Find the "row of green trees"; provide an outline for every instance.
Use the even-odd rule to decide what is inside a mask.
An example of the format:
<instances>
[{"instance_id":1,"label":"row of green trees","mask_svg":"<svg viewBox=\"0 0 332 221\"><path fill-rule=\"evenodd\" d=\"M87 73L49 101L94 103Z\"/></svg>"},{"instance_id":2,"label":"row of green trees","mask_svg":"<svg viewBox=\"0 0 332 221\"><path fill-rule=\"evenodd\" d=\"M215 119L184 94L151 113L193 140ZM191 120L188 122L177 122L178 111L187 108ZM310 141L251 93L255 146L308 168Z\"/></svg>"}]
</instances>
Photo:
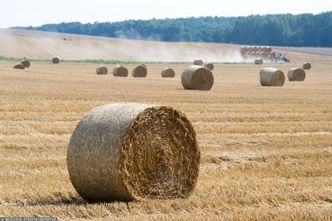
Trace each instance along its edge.
<instances>
[{"instance_id":1,"label":"row of green trees","mask_svg":"<svg viewBox=\"0 0 332 221\"><path fill-rule=\"evenodd\" d=\"M170 41L208 42L227 43L245 44L252 45L258 44L262 45L281 46L332 47L332 12L328 12L315 15L311 14L290 15L292 14L265 15L255 15L244 17L197 17L170 19L130 20L119 22L92 23L84 24L77 22L54 24L49 24L38 27L24 27L24 29L30 29L55 32L80 34L120 38L136 39Z\"/></svg>"}]
</instances>

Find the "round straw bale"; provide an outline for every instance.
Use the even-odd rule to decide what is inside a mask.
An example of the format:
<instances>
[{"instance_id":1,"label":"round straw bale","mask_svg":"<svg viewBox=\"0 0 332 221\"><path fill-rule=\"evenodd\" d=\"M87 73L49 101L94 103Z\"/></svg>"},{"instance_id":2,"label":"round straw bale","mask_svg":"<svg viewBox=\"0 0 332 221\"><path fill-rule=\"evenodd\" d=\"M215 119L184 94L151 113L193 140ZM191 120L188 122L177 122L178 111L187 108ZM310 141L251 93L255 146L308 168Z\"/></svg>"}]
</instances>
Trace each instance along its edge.
<instances>
[{"instance_id":1,"label":"round straw bale","mask_svg":"<svg viewBox=\"0 0 332 221\"><path fill-rule=\"evenodd\" d=\"M132 76L135 77L146 77L147 75L147 69L145 65L140 65L136 67L132 70Z\"/></svg>"},{"instance_id":2,"label":"round straw bale","mask_svg":"<svg viewBox=\"0 0 332 221\"><path fill-rule=\"evenodd\" d=\"M267 67L269 68L264 68L260 70L260 82L262 86L283 86L285 81L285 76L283 72L282 71L275 68L271 68Z\"/></svg>"},{"instance_id":3,"label":"round straw bale","mask_svg":"<svg viewBox=\"0 0 332 221\"><path fill-rule=\"evenodd\" d=\"M214 69L214 64L212 63L207 63L203 65L205 66L204 67L210 70L211 71L215 70Z\"/></svg>"},{"instance_id":4,"label":"round straw bale","mask_svg":"<svg viewBox=\"0 0 332 221\"><path fill-rule=\"evenodd\" d=\"M113 69L113 76L122 77L127 77L128 75L128 69L125 67L121 65L116 65Z\"/></svg>"},{"instance_id":5,"label":"round straw bale","mask_svg":"<svg viewBox=\"0 0 332 221\"><path fill-rule=\"evenodd\" d=\"M59 64L60 62L60 58L59 57L56 57L52 58L52 63L55 64Z\"/></svg>"},{"instance_id":6,"label":"round straw bale","mask_svg":"<svg viewBox=\"0 0 332 221\"><path fill-rule=\"evenodd\" d=\"M175 73L174 69L168 67L164 68L161 72L161 76L164 78L168 78L167 77L171 78L175 77Z\"/></svg>"},{"instance_id":7,"label":"round straw bale","mask_svg":"<svg viewBox=\"0 0 332 221\"><path fill-rule=\"evenodd\" d=\"M95 108L82 119L77 126L70 140L67 153L67 163L70 179L74 187L81 196L88 201L93 202L126 201L148 199L168 199L189 197L196 185L199 171L200 155L195 132L191 123L184 114L170 107L139 104L109 104Z\"/></svg>"},{"instance_id":8,"label":"round straw bale","mask_svg":"<svg viewBox=\"0 0 332 221\"><path fill-rule=\"evenodd\" d=\"M304 80L306 76L306 75L305 71L301 68L300 68L294 67L296 68L291 68L288 72L288 77L289 81L304 81Z\"/></svg>"},{"instance_id":9,"label":"round straw bale","mask_svg":"<svg viewBox=\"0 0 332 221\"><path fill-rule=\"evenodd\" d=\"M17 64L12 68L17 69L25 69L24 65L20 63L18 64Z\"/></svg>"},{"instance_id":10,"label":"round straw bale","mask_svg":"<svg viewBox=\"0 0 332 221\"><path fill-rule=\"evenodd\" d=\"M197 65L202 66L203 64L203 60L198 59L193 61L193 65Z\"/></svg>"},{"instance_id":11,"label":"round straw bale","mask_svg":"<svg viewBox=\"0 0 332 221\"><path fill-rule=\"evenodd\" d=\"M99 75L106 75L108 72L108 68L105 66L100 66L96 69L96 73Z\"/></svg>"},{"instance_id":12,"label":"round straw bale","mask_svg":"<svg viewBox=\"0 0 332 221\"><path fill-rule=\"evenodd\" d=\"M29 68L31 66L31 62L27 59L25 58L21 60L21 64L26 68Z\"/></svg>"},{"instance_id":13,"label":"round straw bale","mask_svg":"<svg viewBox=\"0 0 332 221\"><path fill-rule=\"evenodd\" d=\"M311 68L311 64L309 63L304 63L302 66L303 69L306 70L310 70Z\"/></svg>"},{"instance_id":14,"label":"round straw bale","mask_svg":"<svg viewBox=\"0 0 332 221\"><path fill-rule=\"evenodd\" d=\"M259 65L262 64L263 64L263 59L259 58L260 59L255 59L255 64Z\"/></svg>"},{"instance_id":15,"label":"round straw bale","mask_svg":"<svg viewBox=\"0 0 332 221\"><path fill-rule=\"evenodd\" d=\"M184 89L203 90L210 90L212 87L214 83L214 77L211 71L204 67L195 65L191 65L182 73L181 80Z\"/></svg>"}]
</instances>

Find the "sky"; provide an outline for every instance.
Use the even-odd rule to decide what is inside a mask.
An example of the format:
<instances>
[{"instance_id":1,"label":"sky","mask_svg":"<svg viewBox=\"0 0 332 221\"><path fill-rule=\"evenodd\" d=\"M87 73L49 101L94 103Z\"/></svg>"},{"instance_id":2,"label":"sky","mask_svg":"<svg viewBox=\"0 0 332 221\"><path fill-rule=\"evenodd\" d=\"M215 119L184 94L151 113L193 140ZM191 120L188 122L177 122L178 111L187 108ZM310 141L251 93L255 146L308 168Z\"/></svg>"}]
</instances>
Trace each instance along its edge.
<instances>
[{"instance_id":1,"label":"sky","mask_svg":"<svg viewBox=\"0 0 332 221\"><path fill-rule=\"evenodd\" d=\"M245 16L255 14L266 14L289 13L295 14L306 13L311 13L316 14L328 11L332 11L332 0L226 0L202 0L200 1L194 0L189 1L179 0L98 0L88 1L90 0L1 0L0 15L0 28L4 28L16 26L39 26L44 24L79 21L83 23L94 22L112 22L133 19L170 18L208 16Z\"/></svg>"}]
</instances>

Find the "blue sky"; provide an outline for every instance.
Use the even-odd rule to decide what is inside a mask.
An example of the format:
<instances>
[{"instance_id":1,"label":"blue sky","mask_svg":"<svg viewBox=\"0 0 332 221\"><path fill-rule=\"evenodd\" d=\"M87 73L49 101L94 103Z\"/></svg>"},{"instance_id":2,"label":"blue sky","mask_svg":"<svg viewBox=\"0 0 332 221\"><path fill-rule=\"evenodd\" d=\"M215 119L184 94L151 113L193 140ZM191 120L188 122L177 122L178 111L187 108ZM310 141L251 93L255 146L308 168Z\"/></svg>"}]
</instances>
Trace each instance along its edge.
<instances>
[{"instance_id":1,"label":"blue sky","mask_svg":"<svg viewBox=\"0 0 332 221\"><path fill-rule=\"evenodd\" d=\"M84 0L3 0L0 9L0 27L3 28L14 26L36 26L48 23L55 23L77 21L84 23L90 22L119 21L130 19L171 18L197 16L244 16L254 14L265 14L288 13L296 14L303 13L313 13L315 14L328 11L332 11L332 0L233 0L203 0L199 1L195 0L190 1L170 0L165 1L151 0L94 0L92 1Z\"/></svg>"}]
</instances>

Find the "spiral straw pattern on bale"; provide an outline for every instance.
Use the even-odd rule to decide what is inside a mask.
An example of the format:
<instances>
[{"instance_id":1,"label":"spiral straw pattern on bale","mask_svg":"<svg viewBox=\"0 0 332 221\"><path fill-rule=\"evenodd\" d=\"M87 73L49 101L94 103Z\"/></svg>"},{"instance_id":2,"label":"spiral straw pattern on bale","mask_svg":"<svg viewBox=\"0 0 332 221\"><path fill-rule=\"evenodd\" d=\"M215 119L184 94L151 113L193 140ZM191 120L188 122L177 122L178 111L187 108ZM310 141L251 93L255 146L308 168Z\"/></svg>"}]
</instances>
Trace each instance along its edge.
<instances>
[{"instance_id":1,"label":"spiral straw pattern on bale","mask_svg":"<svg viewBox=\"0 0 332 221\"><path fill-rule=\"evenodd\" d=\"M282 71L275 68L264 68L260 70L260 82L262 86L283 86L285 81L285 76L283 72Z\"/></svg>"},{"instance_id":2,"label":"spiral straw pattern on bale","mask_svg":"<svg viewBox=\"0 0 332 221\"><path fill-rule=\"evenodd\" d=\"M121 65L116 65L113 69L113 76L120 77L127 77L128 75L128 69L125 67Z\"/></svg>"},{"instance_id":3,"label":"spiral straw pattern on bale","mask_svg":"<svg viewBox=\"0 0 332 221\"><path fill-rule=\"evenodd\" d=\"M302 65L302 68L305 70L310 70L311 68L311 64L310 63L306 63Z\"/></svg>"},{"instance_id":4,"label":"spiral straw pattern on bale","mask_svg":"<svg viewBox=\"0 0 332 221\"><path fill-rule=\"evenodd\" d=\"M136 67L132 70L132 76L135 77L146 77L147 75L147 69L145 65L140 65Z\"/></svg>"},{"instance_id":5,"label":"spiral straw pattern on bale","mask_svg":"<svg viewBox=\"0 0 332 221\"><path fill-rule=\"evenodd\" d=\"M211 71L215 70L214 69L214 64L212 63L208 63L204 64L204 67Z\"/></svg>"},{"instance_id":6,"label":"spiral straw pattern on bale","mask_svg":"<svg viewBox=\"0 0 332 221\"><path fill-rule=\"evenodd\" d=\"M181 80L184 89L201 90L210 90L212 87L214 83L214 78L212 72L204 67L195 65L191 65L182 73Z\"/></svg>"},{"instance_id":7,"label":"spiral straw pattern on bale","mask_svg":"<svg viewBox=\"0 0 332 221\"><path fill-rule=\"evenodd\" d=\"M289 81L304 81L306 76L306 75L305 71L301 68L300 68L294 67L296 68L291 68L288 72L287 76L288 76Z\"/></svg>"},{"instance_id":8,"label":"spiral straw pattern on bale","mask_svg":"<svg viewBox=\"0 0 332 221\"><path fill-rule=\"evenodd\" d=\"M23 59L22 58L21 63L25 68L29 68L31 66L31 62L27 59Z\"/></svg>"},{"instance_id":9,"label":"spiral straw pattern on bale","mask_svg":"<svg viewBox=\"0 0 332 221\"><path fill-rule=\"evenodd\" d=\"M193 61L193 65L195 65L202 66L203 64L203 60L198 59Z\"/></svg>"},{"instance_id":10,"label":"spiral straw pattern on bale","mask_svg":"<svg viewBox=\"0 0 332 221\"><path fill-rule=\"evenodd\" d=\"M59 57L56 57L52 58L52 63L55 64L59 64L60 62L60 58Z\"/></svg>"},{"instance_id":11,"label":"spiral straw pattern on bale","mask_svg":"<svg viewBox=\"0 0 332 221\"><path fill-rule=\"evenodd\" d=\"M25 69L24 65L20 63L21 64L17 64L12 68L17 69L22 69L20 70Z\"/></svg>"},{"instance_id":12,"label":"spiral straw pattern on bale","mask_svg":"<svg viewBox=\"0 0 332 221\"><path fill-rule=\"evenodd\" d=\"M126 201L148 199L161 199L184 198L189 197L196 185L199 171L200 155L195 132L191 123L184 114L170 107L139 104L108 104L94 109L79 122L70 140L67 155L67 162L70 179L74 187L81 196L88 201L93 202Z\"/></svg>"},{"instance_id":13,"label":"spiral straw pattern on bale","mask_svg":"<svg viewBox=\"0 0 332 221\"><path fill-rule=\"evenodd\" d=\"M164 68L161 72L161 76L164 78L171 78L175 77L175 73L174 69L168 67Z\"/></svg>"},{"instance_id":14,"label":"spiral straw pattern on bale","mask_svg":"<svg viewBox=\"0 0 332 221\"><path fill-rule=\"evenodd\" d=\"M99 75L106 75L108 72L108 68L104 66L101 66L96 69L96 73Z\"/></svg>"}]
</instances>

